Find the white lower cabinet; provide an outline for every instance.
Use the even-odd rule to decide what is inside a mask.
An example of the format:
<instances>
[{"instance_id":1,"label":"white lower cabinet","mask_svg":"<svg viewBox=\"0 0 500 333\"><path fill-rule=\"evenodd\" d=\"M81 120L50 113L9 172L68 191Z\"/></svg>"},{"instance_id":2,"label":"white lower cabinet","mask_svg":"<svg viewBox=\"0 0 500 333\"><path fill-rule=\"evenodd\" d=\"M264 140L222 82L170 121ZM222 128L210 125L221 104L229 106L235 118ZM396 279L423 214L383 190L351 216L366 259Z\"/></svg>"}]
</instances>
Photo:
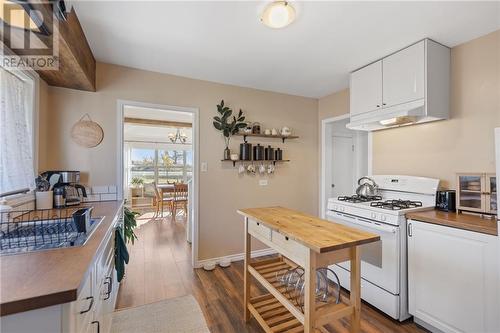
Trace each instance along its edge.
<instances>
[{"instance_id":1,"label":"white lower cabinet","mask_svg":"<svg viewBox=\"0 0 500 333\"><path fill-rule=\"evenodd\" d=\"M418 221L408 220L408 257L409 311L414 317L416 322L425 326L432 331L453 332L471 332L475 333L500 332L500 254L499 237L443 226Z\"/></svg>"},{"instance_id":2,"label":"white lower cabinet","mask_svg":"<svg viewBox=\"0 0 500 333\"><path fill-rule=\"evenodd\" d=\"M46 333L109 333L111 329L111 321L116 301L118 290L118 286L114 264L114 232L112 228L98 252L97 258L89 269L78 293L77 300L72 302L19 313L2 317L0 321L0 333L25 333L29 332Z\"/></svg>"}]
</instances>

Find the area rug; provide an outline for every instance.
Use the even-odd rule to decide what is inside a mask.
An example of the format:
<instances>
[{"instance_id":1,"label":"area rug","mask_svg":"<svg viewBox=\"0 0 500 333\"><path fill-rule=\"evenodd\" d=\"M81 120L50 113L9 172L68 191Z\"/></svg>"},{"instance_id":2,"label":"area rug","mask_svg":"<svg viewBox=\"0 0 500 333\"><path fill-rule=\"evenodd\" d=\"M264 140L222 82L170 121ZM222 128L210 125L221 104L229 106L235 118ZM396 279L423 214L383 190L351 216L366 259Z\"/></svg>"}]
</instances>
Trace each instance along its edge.
<instances>
[{"instance_id":1,"label":"area rug","mask_svg":"<svg viewBox=\"0 0 500 333\"><path fill-rule=\"evenodd\" d=\"M192 295L189 295L180 297L119 311L113 312L112 328L111 333L134 333L138 332L145 333L178 333L182 332L191 333L201 333L210 332L207 326L202 312L197 302Z\"/></svg>"}]
</instances>

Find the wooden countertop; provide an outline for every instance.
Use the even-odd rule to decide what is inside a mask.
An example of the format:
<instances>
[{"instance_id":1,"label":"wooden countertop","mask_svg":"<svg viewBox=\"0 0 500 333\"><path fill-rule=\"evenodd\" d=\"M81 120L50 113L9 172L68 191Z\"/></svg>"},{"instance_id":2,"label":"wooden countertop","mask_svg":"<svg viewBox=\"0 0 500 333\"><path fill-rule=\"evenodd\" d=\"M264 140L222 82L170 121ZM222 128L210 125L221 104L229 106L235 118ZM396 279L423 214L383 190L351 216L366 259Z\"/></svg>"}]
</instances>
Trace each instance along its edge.
<instances>
[{"instance_id":1,"label":"wooden countertop","mask_svg":"<svg viewBox=\"0 0 500 333\"><path fill-rule=\"evenodd\" d=\"M76 300L78 292L101 245L105 237L111 229L112 223L122 205L122 201L88 203L74 208L94 206L92 217L104 216L104 219L93 233L84 246L79 247L47 250L36 252L0 256L0 316L6 315L69 302Z\"/></svg>"},{"instance_id":2,"label":"wooden countertop","mask_svg":"<svg viewBox=\"0 0 500 333\"><path fill-rule=\"evenodd\" d=\"M498 236L498 224L496 218L488 219L482 218L478 216L467 214L449 213L437 210L429 210L427 211L422 211L407 213L406 216L409 219L447 226L467 230L491 235Z\"/></svg>"},{"instance_id":3,"label":"wooden countertop","mask_svg":"<svg viewBox=\"0 0 500 333\"><path fill-rule=\"evenodd\" d=\"M276 231L295 240L318 253L322 253L341 249L376 241L381 238L377 235L366 232L361 230L325 220L300 212L291 209L280 207L265 207L261 208L238 209L238 213L251 219L255 220Z\"/></svg>"}]
</instances>

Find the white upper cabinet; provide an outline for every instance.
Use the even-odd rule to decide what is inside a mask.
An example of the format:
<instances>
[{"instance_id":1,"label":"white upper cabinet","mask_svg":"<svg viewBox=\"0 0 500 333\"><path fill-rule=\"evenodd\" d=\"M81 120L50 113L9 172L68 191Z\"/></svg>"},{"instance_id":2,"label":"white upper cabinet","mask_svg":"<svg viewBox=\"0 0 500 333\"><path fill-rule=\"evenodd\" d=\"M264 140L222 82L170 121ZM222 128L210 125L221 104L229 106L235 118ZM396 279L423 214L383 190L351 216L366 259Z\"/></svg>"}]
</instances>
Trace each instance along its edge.
<instances>
[{"instance_id":1,"label":"white upper cabinet","mask_svg":"<svg viewBox=\"0 0 500 333\"><path fill-rule=\"evenodd\" d=\"M383 59L383 106L388 107L424 98L425 96L425 51L424 40Z\"/></svg>"},{"instance_id":2,"label":"white upper cabinet","mask_svg":"<svg viewBox=\"0 0 500 333\"><path fill-rule=\"evenodd\" d=\"M351 100L350 109L351 114L359 114L375 110L381 108L382 104L382 61L378 61L351 74L351 92L350 98Z\"/></svg>"},{"instance_id":3,"label":"white upper cabinet","mask_svg":"<svg viewBox=\"0 0 500 333\"><path fill-rule=\"evenodd\" d=\"M450 52L449 48L431 40L425 39L351 73L350 88L350 122L346 127L356 130L371 131L393 127L446 119L449 118L450 75Z\"/></svg>"}]
</instances>

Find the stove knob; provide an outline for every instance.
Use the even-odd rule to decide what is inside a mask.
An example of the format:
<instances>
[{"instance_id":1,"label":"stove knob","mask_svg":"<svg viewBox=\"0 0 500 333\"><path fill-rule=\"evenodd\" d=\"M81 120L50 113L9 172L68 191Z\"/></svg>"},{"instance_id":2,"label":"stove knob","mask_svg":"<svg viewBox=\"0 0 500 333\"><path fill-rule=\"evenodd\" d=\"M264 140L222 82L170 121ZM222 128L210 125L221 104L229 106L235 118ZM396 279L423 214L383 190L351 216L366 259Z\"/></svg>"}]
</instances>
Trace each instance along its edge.
<instances>
[{"instance_id":1,"label":"stove knob","mask_svg":"<svg viewBox=\"0 0 500 333\"><path fill-rule=\"evenodd\" d=\"M377 215L375 214L377 213L371 213L371 217L374 219L375 219Z\"/></svg>"},{"instance_id":2,"label":"stove knob","mask_svg":"<svg viewBox=\"0 0 500 333\"><path fill-rule=\"evenodd\" d=\"M386 221L386 216L385 215L381 215L381 221Z\"/></svg>"},{"instance_id":3,"label":"stove knob","mask_svg":"<svg viewBox=\"0 0 500 333\"><path fill-rule=\"evenodd\" d=\"M338 208L337 204L336 206L335 204L333 207L333 210L337 210Z\"/></svg>"}]
</instances>

